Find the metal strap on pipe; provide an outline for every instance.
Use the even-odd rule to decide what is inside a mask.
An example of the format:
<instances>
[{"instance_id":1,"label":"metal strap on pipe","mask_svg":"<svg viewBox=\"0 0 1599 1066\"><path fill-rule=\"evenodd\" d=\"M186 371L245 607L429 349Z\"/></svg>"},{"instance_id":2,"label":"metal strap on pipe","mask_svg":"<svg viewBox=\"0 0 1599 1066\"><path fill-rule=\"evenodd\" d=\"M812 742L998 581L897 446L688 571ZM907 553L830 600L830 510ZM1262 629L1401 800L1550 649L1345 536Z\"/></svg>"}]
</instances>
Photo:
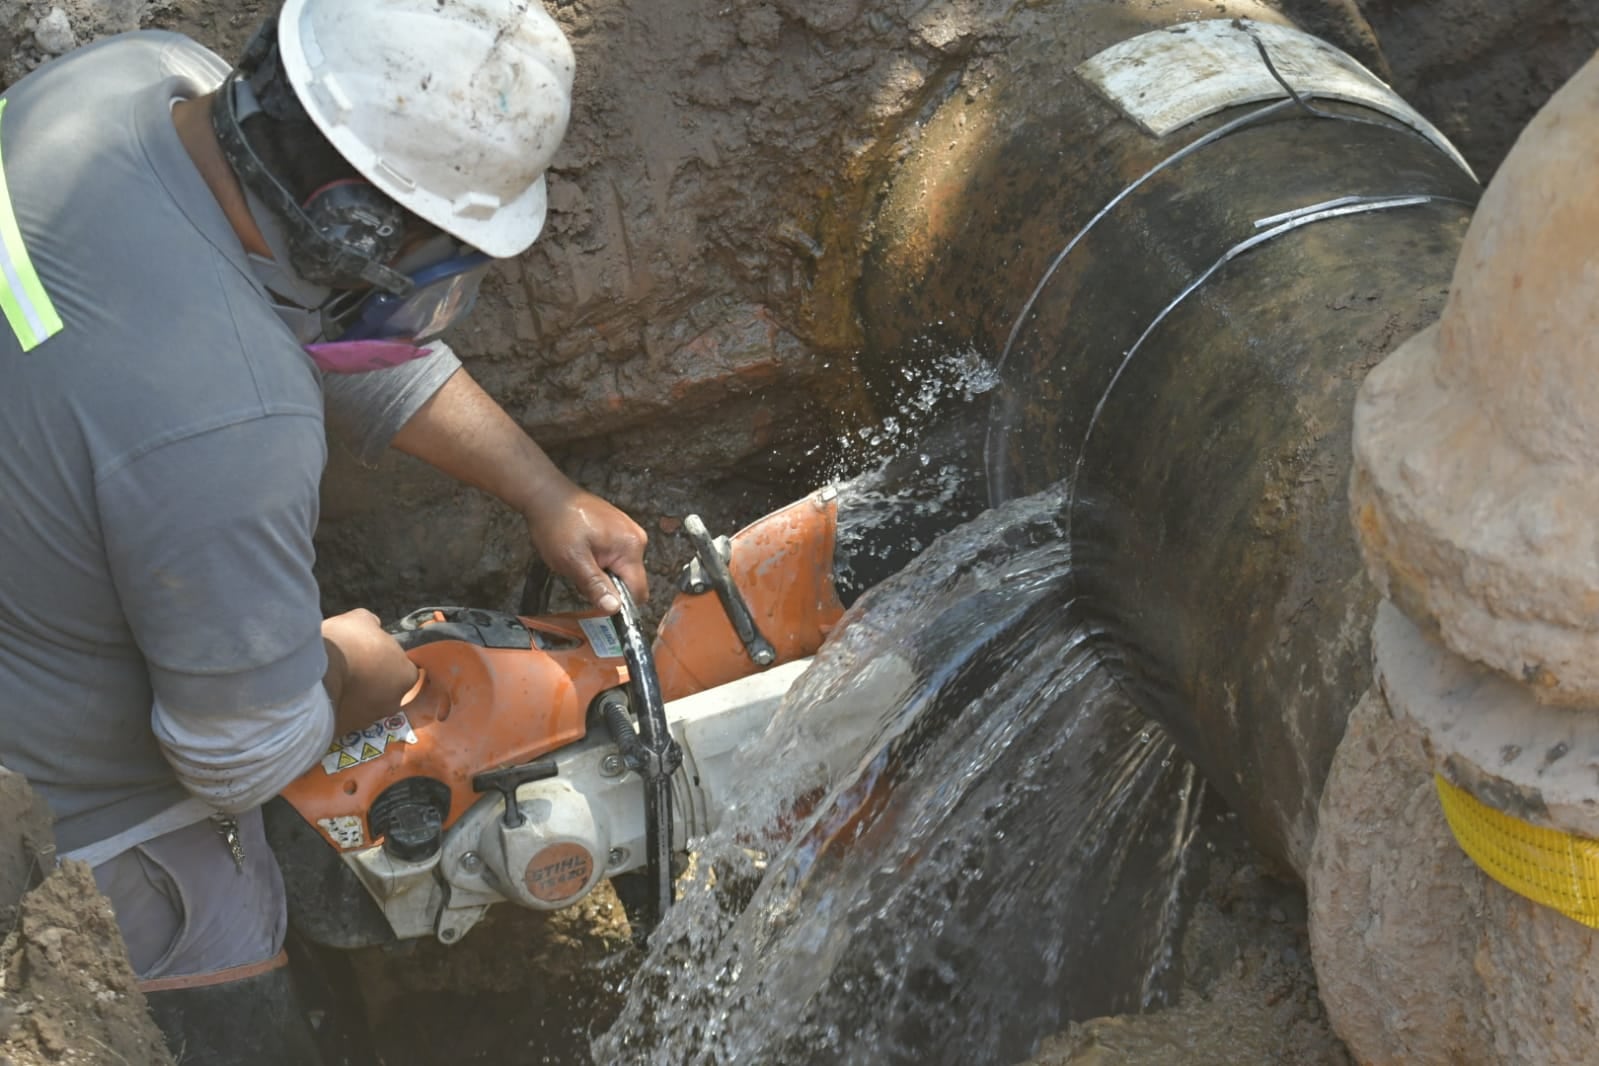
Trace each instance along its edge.
<instances>
[{"instance_id":1,"label":"metal strap on pipe","mask_svg":"<svg viewBox=\"0 0 1599 1066\"><path fill-rule=\"evenodd\" d=\"M1265 44L1252 25L1244 35L1259 56L1269 77L1288 97L1260 107L1205 134L1159 161L1110 199L1052 259L1015 318L995 366L1002 373L1020 333L1047 286L1068 257L1105 218L1139 188L1164 169L1234 133L1292 109L1305 117L1388 127L1385 122L1315 109L1309 102L1318 96L1315 90L1298 91L1285 80L1277 68ZM1297 208L1255 220L1252 228L1267 230L1234 245L1162 309L1128 349L1093 411L1076 459L1068 506L1075 501L1075 489L1090 436L1114 387L1141 344L1168 315L1226 263L1257 246L1301 226L1343 216L1442 201L1469 204L1455 198L1416 194L1387 196L1350 195ZM1452 159L1458 155L1443 141Z\"/></svg>"},{"instance_id":2,"label":"metal strap on pipe","mask_svg":"<svg viewBox=\"0 0 1599 1066\"><path fill-rule=\"evenodd\" d=\"M1265 69L1287 94L1287 98L1263 106L1223 125L1198 138L1161 160L1111 198L1068 242L1050 263L1018 313L995 366L1002 371L1018 336L1044 290L1071 252L1124 200L1153 177L1170 166L1233 133L1290 110L1296 110L1312 118L1396 127L1355 116L1317 110L1308 104L1318 96L1315 91L1297 91L1281 77L1263 43L1254 39ZM1458 153L1445 153L1456 159Z\"/></svg>"},{"instance_id":3,"label":"metal strap on pipe","mask_svg":"<svg viewBox=\"0 0 1599 1066\"><path fill-rule=\"evenodd\" d=\"M1114 196L1076 233L1050 263L1018 313L995 366L1002 371L1022 327L1031 314L1039 298L1062 264L1071 253L1094 228L1131 194L1161 171L1203 148L1240 129L1295 106L1294 100L1284 100L1258 109L1215 129L1161 160Z\"/></svg>"},{"instance_id":4,"label":"metal strap on pipe","mask_svg":"<svg viewBox=\"0 0 1599 1066\"><path fill-rule=\"evenodd\" d=\"M1471 205L1457 198L1419 194L1381 197L1371 196L1347 196L1302 207L1254 221L1254 228L1270 227L1228 249L1159 312L1125 353L1091 414L1076 461L1069 491L1067 525L1070 530L1070 505L1075 501L1076 485L1089 441L1112 391L1142 344L1174 310L1229 262L1248 251L1295 229L1321 221L1365 213L1443 202Z\"/></svg>"}]
</instances>

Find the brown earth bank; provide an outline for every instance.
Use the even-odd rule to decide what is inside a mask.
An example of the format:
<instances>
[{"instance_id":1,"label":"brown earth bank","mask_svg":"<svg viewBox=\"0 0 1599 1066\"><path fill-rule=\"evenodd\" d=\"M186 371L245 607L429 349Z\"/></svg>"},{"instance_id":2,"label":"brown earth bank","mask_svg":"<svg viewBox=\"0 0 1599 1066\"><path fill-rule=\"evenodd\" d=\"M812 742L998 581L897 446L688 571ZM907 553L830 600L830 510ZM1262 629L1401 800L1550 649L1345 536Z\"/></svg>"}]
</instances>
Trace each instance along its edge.
<instances>
[{"instance_id":1,"label":"brown earth bank","mask_svg":"<svg viewBox=\"0 0 1599 1066\"><path fill-rule=\"evenodd\" d=\"M473 320L451 338L473 373L578 481L629 509L651 533L652 604L659 610L689 549L677 530L690 512L725 533L870 457L861 433L884 413L869 410L852 364L860 340L852 289L877 183L890 172L922 112L960 84L974 92L1011 39L1040 29L1072 4L1002 0L576 0L551 4L580 61L572 128L550 175L551 214L545 235L526 256L498 267ZM633 956L613 900L603 896L554 919L503 908L457 946L362 954L353 963L393 1061L582 1062L587 1033L603 1022ZM1077 1024L1041 1050L1037 1063L1344 1062L1316 1004L1298 887L1266 875L1241 839L1213 838L1207 892L1183 949L1187 985L1177 1007L1158 1014ZM1485 181L1534 110L1599 44L1599 4L1576 0L1277 0L1286 15L1348 50L1391 82L1454 139ZM0 782L0 1062L167 1063L143 1011L106 905L81 867L54 868L41 813L11 776ZM513 604L530 556L518 518L398 454L367 471L340 453L326 475L318 570L328 612L367 605L387 618L427 603ZM108 34L148 25L180 30L231 56L270 5L259 0L0 0L0 85L53 56ZM442 1016L468 1016L489 1043L469 1050ZM1229 1043L1203 1043L1224 1022L1237 1028Z\"/></svg>"},{"instance_id":2,"label":"brown earth bank","mask_svg":"<svg viewBox=\"0 0 1599 1066\"><path fill-rule=\"evenodd\" d=\"M890 172L918 117L955 85L981 86L996 54L1071 6L1070 0L1016 5L1008 0L659 0L576 0L551 6L572 40L579 64L572 128L550 174L551 216L544 235L528 254L499 268L472 319L451 338L474 374L582 483L622 504L649 530L657 607L688 551L677 525L686 513L702 512L713 531L729 531L869 456L854 432L872 420L851 367L859 340L852 286L877 180ZM1274 0L1287 14L1383 73L1457 142L1485 180L1530 114L1599 43L1599 5L1576 0ZM326 479L318 567L328 611L366 605L386 617L436 601L505 606L515 600L530 552L518 520L493 501L395 453L370 472L336 452ZM0 0L0 81L8 82L54 53L139 24L180 30L231 56L271 5L257 0Z\"/></svg>"},{"instance_id":3,"label":"brown earth bank","mask_svg":"<svg viewBox=\"0 0 1599 1066\"><path fill-rule=\"evenodd\" d=\"M1172 1007L1141 1014L1097 1018L1071 1024L1065 1031L1044 1040L1028 1066L1353 1066L1350 1056L1329 1025L1317 994L1306 923L1305 895L1301 884L1262 862L1230 816L1200 828L1189 859L1196 864L1199 890L1178 950L1180 985Z\"/></svg>"},{"instance_id":4,"label":"brown earth bank","mask_svg":"<svg viewBox=\"0 0 1599 1066\"><path fill-rule=\"evenodd\" d=\"M20 776L0 769L0 1066L41 1066L46 1063L102 1064L125 1063L134 1066L168 1066L172 1061L139 993L110 905L98 891L87 866L71 862L57 866L49 813Z\"/></svg>"}]
</instances>

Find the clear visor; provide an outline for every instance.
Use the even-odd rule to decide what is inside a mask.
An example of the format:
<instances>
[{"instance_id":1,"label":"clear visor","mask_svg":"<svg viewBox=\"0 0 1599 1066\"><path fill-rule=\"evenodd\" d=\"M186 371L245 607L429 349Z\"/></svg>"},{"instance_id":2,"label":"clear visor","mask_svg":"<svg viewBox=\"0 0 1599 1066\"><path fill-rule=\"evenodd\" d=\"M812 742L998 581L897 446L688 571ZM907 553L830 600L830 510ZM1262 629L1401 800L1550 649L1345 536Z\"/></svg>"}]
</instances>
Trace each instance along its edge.
<instances>
[{"instance_id":1,"label":"clear visor","mask_svg":"<svg viewBox=\"0 0 1599 1066\"><path fill-rule=\"evenodd\" d=\"M364 293L362 299L343 309L329 308L339 327L338 340L403 339L419 345L435 338L471 311L483 279L492 260L481 252L469 251L410 274L414 288L404 297L382 292Z\"/></svg>"}]
</instances>

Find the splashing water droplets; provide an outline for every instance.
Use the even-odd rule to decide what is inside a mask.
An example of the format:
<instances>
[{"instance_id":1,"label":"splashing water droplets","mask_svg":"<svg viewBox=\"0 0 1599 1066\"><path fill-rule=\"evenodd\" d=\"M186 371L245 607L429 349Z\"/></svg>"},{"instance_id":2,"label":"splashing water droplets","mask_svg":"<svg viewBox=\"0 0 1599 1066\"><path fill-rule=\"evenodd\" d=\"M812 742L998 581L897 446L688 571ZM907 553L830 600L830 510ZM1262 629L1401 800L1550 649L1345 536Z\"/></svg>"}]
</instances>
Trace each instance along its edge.
<instances>
[{"instance_id":1,"label":"splashing water droplets","mask_svg":"<svg viewBox=\"0 0 1599 1066\"><path fill-rule=\"evenodd\" d=\"M1006 505L941 538L911 566L866 592L784 701L769 727L739 757L764 769L733 801L740 817L704 840L615 1025L593 1047L595 1062L703 1066L715 1063L960 1063L1022 1060L1038 1037L1075 1018L1158 1003L1166 993L1186 851L1198 810L1200 786L1165 734L1131 707L1100 665L1089 632L1070 622L1072 581L1056 493Z\"/></svg>"},{"instance_id":2,"label":"splashing water droplets","mask_svg":"<svg viewBox=\"0 0 1599 1066\"><path fill-rule=\"evenodd\" d=\"M878 425L858 427L841 435L837 440L812 450L831 456L824 477L839 480L919 444L919 436L934 420L933 416L953 403L968 404L1000 385L998 369L971 348L950 351L934 351L898 366L898 372L908 385L899 402L899 409L883 418ZM923 460L923 466L934 461L930 456ZM924 340L919 347L931 347Z\"/></svg>"}]
</instances>

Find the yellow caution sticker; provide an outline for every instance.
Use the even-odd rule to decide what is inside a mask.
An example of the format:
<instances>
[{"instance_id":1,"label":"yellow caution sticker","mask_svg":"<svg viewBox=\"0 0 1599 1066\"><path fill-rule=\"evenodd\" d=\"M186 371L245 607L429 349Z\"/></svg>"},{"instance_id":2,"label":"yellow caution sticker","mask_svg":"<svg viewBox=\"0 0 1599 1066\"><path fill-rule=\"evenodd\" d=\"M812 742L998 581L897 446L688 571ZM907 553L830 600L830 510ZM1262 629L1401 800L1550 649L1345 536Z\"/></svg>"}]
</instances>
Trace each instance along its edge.
<instances>
[{"instance_id":1,"label":"yellow caution sticker","mask_svg":"<svg viewBox=\"0 0 1599 1066\"><path fill-rule=\"evenodd\" d=\"M401 712L389 716L361 730L334 738L321 761L322 768L329 775L381 757L385 754L390 743L415 744L417 738L405 714Z\"/></svg>"},{"instance_id":2,"label":"yellow caution sticker","mask_svg":"<svg viewBox=\"0 0 1599 1066\"><path fill-rule=\"evenodd\" d=\"M1599 841L1531 824L1486 805L1466 791L1435 775L1436 786L1445 817L1461 849L1489 876L1511 890L1535 902L1555 910L1591 928L1599 928Z\"/></svg>"}]
</instances>

